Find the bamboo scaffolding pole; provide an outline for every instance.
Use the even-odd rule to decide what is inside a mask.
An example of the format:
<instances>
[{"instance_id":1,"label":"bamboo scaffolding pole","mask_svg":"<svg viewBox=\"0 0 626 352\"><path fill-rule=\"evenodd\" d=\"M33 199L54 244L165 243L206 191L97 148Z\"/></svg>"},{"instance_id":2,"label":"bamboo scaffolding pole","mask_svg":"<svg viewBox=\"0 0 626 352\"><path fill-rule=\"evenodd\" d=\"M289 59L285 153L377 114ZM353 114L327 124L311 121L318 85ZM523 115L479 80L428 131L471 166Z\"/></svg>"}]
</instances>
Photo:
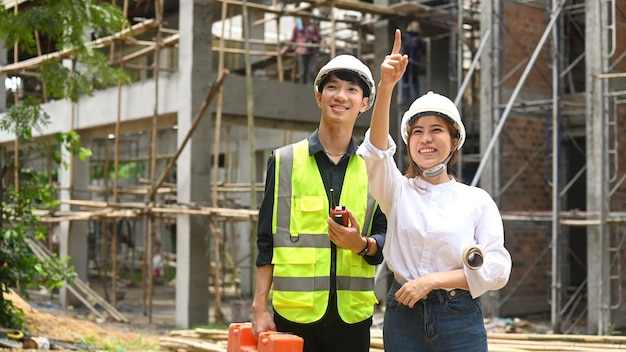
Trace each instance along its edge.
<instances>
[{"instance_id":1,"label":"bamboo scaffolding pole","mask_svg":"<svg viewBox=\"0 0 626 352\"><path fill-rule=\"evenodd\" d=\"M119 149L120 145L121 119L122 91L122 83L118 81L117 88L117 104L115 130L114 170L113 201L118 203L119 167L119 160L120 156ZM115 306L117 302L117 244L118 230L117 221L114 221L112 247L112 292L112 302ZM120 57L119 61L120 69L124 70L124 62L123 58L125 49L124 42L120 42ZM124 17L127 17L128 0L124 0L123 9ZM111 48L114 44L113 41Z\"/></svg>"},{"instance_id":2,"label":"bamboo scaffolding pole","mask_svg":"<svg viewBox=\"0 0 626 352\"><path fill-rule=\"evenodd\" d=\"M35 38L36 48L38 56L41 56L42 54L40 39L38 30L34 30ZM42 79L42 84L43 100L46 104L48 101L47 90L45 82Z\"/></svg>"},{"instance_id":3,"label":"bamboo scaffolding pole","mask_svg":"<svg viewBox=\"0 0 626 352\"><path fill-rule=\"evenodd\" d=\"M258 20L252 23L255 26L263 24L264 24L270 21L275 20L279 21L282 16L288 16L299 15L300 12L305 11L306 11L312 8L312 4L308 3L304 5L303 5L292 10L286 11L281 11L278 15L271 17ZM276 7L276 1L273 2L273 7ZM281 32L276 32L279 33Z\"/></svg>"},{"instance_id":4,"label":"bamboo scaffolding pole","mask_svg":"<svg viewBox=\"0 0 626 352\"><path fill-rule=\"evenodd\" d=\"M160 66L160 57L162 45L162 33L160 30L163 24L163 0L155 0L155 14L157 27L156 30L156 43L154 51L154 71L153 71L155 86L155 96L154 113L152 119L152 126L150 140L150 159L149 172L151 184L154 185L156 176L157 134L157 121L159 114L159 88ZM148 213L145 218L149 223L147 229L146 246L148 257L145 263L147 266L148 278L147 307L148 321L152 324L152 310L154 287L153 262L154 254L155 220L154 214ZM151 205L155 204L156 191L148 193L147 204Z\"/></svg>"},{"instance_id":5,"label":"bamboo scaffolding pole","mask_svg":"<svg viewBox=\"0 0 626 352\"><path fill-rule=\"evenodd\" d=\"M19 142L17 137L16 137L13 144L14 148L14 161L13 165L14 169L14 185L16 194L19 194L18 189L19 191ZM19 93L21 88L19 84L15 84L14 99L14 104L16 107L19 103ZM14 64L17 64L19 60L19 43L16 41L14 44ZM18 13L18 8L19 4L17 0L16 0L14 8L14 14L17 15ZM1 68L0 73L1 75Z\"/></svg>"},{"instance_id":6,"label":"bamboo scaffolding pole","mask_svg":"<svg viewBox=\"0 0 626 352\"><path fill-rule=\"evenodd\" d=\"M150 191L150 187L125 187L121 188L118 188L118 195L134 195L139 196L148 194ZM157 190L155 194L174 194L177 192L175 187L168 186L166 187L162 187ZM96 186L89 186L87 190L91 193L98 193L105 194L110 191L104 187Z\"/></svg>"},{"instance_id":7,"label":"bamboo scaffolding pole","mask_svg":"<svg viewBox=\"0 0 626 352\"><path fill-rule=\"evenodd\" d=\"M277 35L276 36L276 48L277 62L278 78L279 82L283 82L284 80L283 63L281 52L282 49L280 43L280 32L281 34L280 25L280 21L281 17L280 16L276 16L275 20L276 30ZM273 5L276 6L276 0L273 0Z\"/></svg>"},{"instance_id":8,"label":"bamboo scaffolding pole","mask_svg":"<svg viewBox=\"0 0 626 352\"><path fill-rule=\"evenodd\" d=\"M209 217L210 227L214 242L214 246L216 267L213 276L215 296L215 304L214 315L216 324L220 324L224 323L222 318L220 281L221 281L221 258L219 250L219 246L221 234L214 218ZM223 91L221 86L218 91L215 121L215 129L213 155L213 162L212 183L216 183L218 179L219 163L220 146L223 99ZM219 41L218 62L218 75L222 75L224 71L224 57L225 39L225 27L223 24ZM212 207L219 207L218 201L217 189L212 187ZM223 23L225 23L228 7L227 3L222 3L221 18Z\"/></svg>"},{"instance_id":9,"label":"bamboo scaffolding pole","mask_svg":"<svg viewBox=\"0 0 626 352\"><path fill-rule=\"evenodd\" d=\"M78 206L97 208L132 209L144 212L151 212L167 214L207 215L211 215L242 220L255 219L258 215L258 210L252 209L239 209L191 206L178 205L158 206L149 206L144 203L129 202L119 203L110 203L99 201L65 200L61 200L61 204L70 204ZM41 211L42 214L49 214L51 211ZM81 218L82 221L87 218Z\"/></svg>"},{"instance_id":10,"label":"bamboo scaffolding pole","mask_svg":"<svg viewBox=\"0 0 626 352\"><path fill-rule=\"evenodd\" d=\"M75 49L67 49L65 50L51 53L18 62L18 58L16 56L14 64L4 66L0 68L0 75L3 74L7 75L14 74L22 70L35 67L49 60L68 58L74 53ZM117 40L124 40L133 35L139 35L154 27L156 21L152 20L147 20L121 31L113 35L109 36L87 43L88 46L92 48L99 48L110 45Z\"/></svg>"},{"instance_id":11,"label":"bamboo scaffolding pole","mask_svg":"<svg viewBox=\"0 0 626 352\"><path fill-rule=\"evenodd\" d=\"M334 1L334 7L345 10L351 10L370 13L382 16L389 16L394 17L401 13L414 13L420 11L428 11L429 7L424 5L416 4L410 4L409 8L405 9L403 7L407 3L399 4L392 6L383 6L360 1L342 0ZM248 6L250 10L278 14L276 15L283 13L283 10L270 7L270 6L253 3L249 3ZM325 6L330 6L327 0L313 0L308 2L314 7ZM228 5L243 6L244 1L232 0L218 0L216 1L228 2Z\"/></svg>"},{"instance_id":12,"label":"bamboo scaffolding pole","mask_svg":"<svg viewBox=\"0 0 626 352\"><path fill-rule=\"evenodd\" d=\"M123 57L124 61L130 61L143 56L151 54L155 51L156 45L152 45L147 47L126 55ZM163 40L162 47L170 47L174 46L178 44L180 38L179 34L175 34Z\"/></svg>"},{"instance_id":13,"label":"bamboo scaffolding pole","mask_svg":"<svg viewBox=\"0 0 626 352\"><path fill-rule=\"evenodd\" d=\"M336 56L336 39L337 25L335 15L335 8L336 0L331 0L330 7L330 19L332 31L331 29L330 51L330 57L333 58Z\"/></svg>"},{"instance_id":14,"label":"bamboo scaffolding pole","mask_svg":"<svg viewBox=\"0 0 626 352\"><path fill-rule=\"evenodd\" d=\"M222 293L220 284L221 280L221 269L222 267L220 251L221 247L221 232L214 218L212 216L210 219L210 227L214 242L215 266L210 269L214 271L213 280L215 299L215 309L214 313L215 319L215 324L224 324L223 313L221 307L221 293Z\"/></svg>"},{"instance_id":15,"label":"bamboo scaffolding pole","mask_svg":"<svg viewBox=\"0 0 626 352\"><path fill-rule=\"evenodd\" d=\"M246 83L246 98L249 156L251 161L255 161L255 146L254 109L253 88L249 41L248 5L248 0L243 0L242 5L242 16L244 39L244 47L247 51L244 55L245 61ZM249 173L251 190L250 195L250 209L256 209L257 200L255 188L256 172L256 164L253 162L250 163ZM255 223L253 221L250 227L250 267L254 267L254 259L256 256L256 244L257 236ZM252 270L252 275L250 275L250 287L253 287L256 280L256 271Z\"/></svg>"},{"instance_id":16,"label":"bamboo scaffolding pole","mask_svg":"<svg viewBox=\"0 0 626 352\"><path fill-rule=\"evenodd\" d=\"M231 183L217 182L219 183L214 183L210 186L217 188L219 192L250 192L251 188L249 183L243 183L229 182ZM263 188L265 184L262 182L255 182L255 188ZM261 191L263 190L258 190Z\"/></svg>"}]
</instances>

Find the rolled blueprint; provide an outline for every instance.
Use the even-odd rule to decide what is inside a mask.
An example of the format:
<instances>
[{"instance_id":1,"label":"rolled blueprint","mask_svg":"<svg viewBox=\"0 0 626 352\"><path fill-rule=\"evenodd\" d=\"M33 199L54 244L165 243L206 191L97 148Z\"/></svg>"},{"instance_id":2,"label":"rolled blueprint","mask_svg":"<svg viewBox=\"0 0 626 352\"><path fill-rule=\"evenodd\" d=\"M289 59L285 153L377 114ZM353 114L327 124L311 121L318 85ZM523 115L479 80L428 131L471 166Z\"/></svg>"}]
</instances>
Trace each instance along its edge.
<instances>
[{"instance_id":1,"label":"rolled blueprint","mask_svg":"<svg viewBox=\"0 0 626 352\"><path fill-rule=\"evenodd\" d=\"M485 255L484 248L479 245L474 245L466 248L464 251L462 256L464 265L468 267L468 268L472 270L476 270L480 268L483 264Z\"/></svg>"}]
</instances>

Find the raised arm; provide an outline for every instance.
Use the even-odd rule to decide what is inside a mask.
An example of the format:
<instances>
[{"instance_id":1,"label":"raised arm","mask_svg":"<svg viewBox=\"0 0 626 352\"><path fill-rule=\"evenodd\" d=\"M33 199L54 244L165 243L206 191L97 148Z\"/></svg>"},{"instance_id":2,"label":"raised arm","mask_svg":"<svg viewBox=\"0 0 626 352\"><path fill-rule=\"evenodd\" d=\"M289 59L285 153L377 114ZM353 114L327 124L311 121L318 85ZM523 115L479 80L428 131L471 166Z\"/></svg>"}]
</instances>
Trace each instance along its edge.
<instances>
[{"instance_id":1,"label":"raised arm","mask_svg":"<svg viewBox=\"0 0 626 352\"><path fill-rule=\"evenodd\" d=\"M378 86L378 90L376 100L374 104L371 121L370 138L372 144L377 148L383 150L388 149L389 121L389 112L393 90L398 81L402 78L408 63L408 56L400 53L401 45L401 31L396 28L393 48L390 55L387 55L381 65L381 78Z\"/></svg>"}]
</instances>

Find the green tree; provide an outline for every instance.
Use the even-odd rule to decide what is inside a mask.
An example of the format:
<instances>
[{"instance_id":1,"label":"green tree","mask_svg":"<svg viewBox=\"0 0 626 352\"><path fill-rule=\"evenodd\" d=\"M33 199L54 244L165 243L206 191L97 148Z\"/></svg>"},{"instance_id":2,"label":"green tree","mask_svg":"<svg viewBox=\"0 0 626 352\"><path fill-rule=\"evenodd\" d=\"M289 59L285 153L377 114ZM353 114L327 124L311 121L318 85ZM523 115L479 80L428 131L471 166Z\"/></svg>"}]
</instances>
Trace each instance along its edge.
<instances>
[{"instance_id":1,"label":"green tree","mask_svg":"<svg viewBox=\"0 0 626 352\"><path fill-rule=\"evenodd\" d=\"M61 156L64 149L84 160L91 155L90 149L82 148L79 135L74 131L56 134L50 138L41 138L43 129L51 119L41 108L41 101L36 99L24 99L14 103L6 114L0 117L0 131L15 135L19 151L0 150L0 205L1 209L0 226L0 285L3 293L17 287L22 295L28 296L25 289L36 280L44 279L49 288L60 287L74 278L75 274L73 268L55 256L45 261L40 261L28 247L28 239L45 239L45 230L35 213L35 209L50 209L59 206L48 170L39 171L30 167L31 161L37 158L50 158L59 166L68 166ZM71 53L72 67L67 67L58 59L47 60L37 67L48 97L55 99L68 99L76 103L81 95L91 95L95 86L105 86L129 82L128 76L122 71L109 66L104 54L89 45L89 34L100 36L112 34L129 25L119 7L96 0L40 0L36 5L20 8L17 13L0 5L0 39L8 49L18 45L21 54L34 56L41 44L37 41L44 37L54 50L65 50ZM23 313L9 301L5 301L0 294L0 327L24 329Z\"/></svg>"}]
</instances>

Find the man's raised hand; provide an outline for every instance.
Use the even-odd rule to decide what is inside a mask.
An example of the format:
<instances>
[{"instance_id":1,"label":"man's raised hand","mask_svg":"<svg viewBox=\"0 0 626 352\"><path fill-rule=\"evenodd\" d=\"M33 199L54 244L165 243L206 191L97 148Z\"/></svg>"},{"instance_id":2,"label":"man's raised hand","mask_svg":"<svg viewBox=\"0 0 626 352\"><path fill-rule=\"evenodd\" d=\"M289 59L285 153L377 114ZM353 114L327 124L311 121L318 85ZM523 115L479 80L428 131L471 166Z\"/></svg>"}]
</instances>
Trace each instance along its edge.
<instances>
[{"instance_id":1,"label":"man's raised hand","mask_svg":"<svg viewBox=\"0 0 626 352\"><path fill-rule=\"evenodd\" d=\"M402 46L401 41L401 31L396 28L395 34L395 38L391 54L387 55L381 65L381 78L380 85L395 85L402 77L408 64L408 55L399 53Z\"/></svg>"}]
</instances>

